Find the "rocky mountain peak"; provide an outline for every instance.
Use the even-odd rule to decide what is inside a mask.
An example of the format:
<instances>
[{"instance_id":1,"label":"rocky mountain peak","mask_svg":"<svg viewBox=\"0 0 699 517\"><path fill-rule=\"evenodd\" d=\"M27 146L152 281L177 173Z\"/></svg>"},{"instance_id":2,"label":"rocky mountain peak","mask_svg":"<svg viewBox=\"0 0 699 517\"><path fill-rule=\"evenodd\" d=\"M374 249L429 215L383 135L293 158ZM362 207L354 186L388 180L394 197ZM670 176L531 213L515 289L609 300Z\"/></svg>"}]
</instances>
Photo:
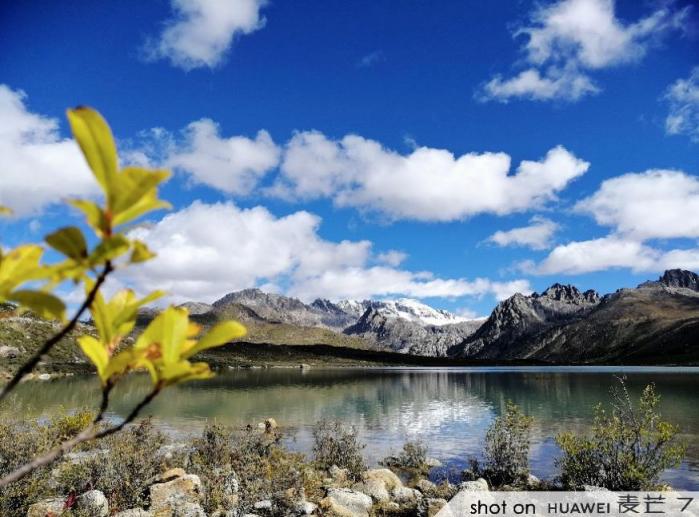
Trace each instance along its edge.
<instances>
[{"instance_id":1,"label":"rocky mountain peak","mask_svg":"<svg viewBox=\"0 0 699 517\"><path fill-rule=\"evenodd\" d=\"M691 271L679 269L673 269L669 270L666 270L663 275L659 279L659 283L668 287L685 288L695 291L699 291L699 275Z\"/></svg>"},{"instance_id":2,"label":"rocky mountain peak","mask_svg":"<svg viewBox=\"0 0 699 517\"><path fill-rule=\"evenodd\" d=\"M318 298L311 303L311 307L327 313L336 314L347 314L341 307L327 299Z\"/></svg>"},{"instance_id":3,"label":"rocky mountain peak","mask_svg":"<svg viewBox=\"0 0 699 517\"><path fill-rule=\"evenodd\" d=\"M575 285L555 283L540 294L537 298L547 298L553 301L576 304L578 305L595 304L599 302L600 296L597 292L591 289L584 292L581 292Z\"/></svg>"}]
</instances>

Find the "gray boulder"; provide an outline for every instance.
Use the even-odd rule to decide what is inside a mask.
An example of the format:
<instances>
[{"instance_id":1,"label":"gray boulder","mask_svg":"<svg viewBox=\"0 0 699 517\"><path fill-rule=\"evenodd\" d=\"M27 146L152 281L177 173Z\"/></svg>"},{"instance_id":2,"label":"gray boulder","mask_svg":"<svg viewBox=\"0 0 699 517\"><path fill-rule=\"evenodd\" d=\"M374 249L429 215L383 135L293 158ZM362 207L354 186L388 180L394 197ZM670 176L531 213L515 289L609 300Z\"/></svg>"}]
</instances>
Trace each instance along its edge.
<instances>
[{"instance_id":1,"label":"gray boulder","mask_svg":"<svg viewBox=\"0 0 699 517\"><path fill-rule=\"evenodd\" d=\"M370 509L372 508L372 498L366 494L349 489L337 488L330 488L325 499L321 503L322 507L332 513L345 516L368 517Z\"/></svg>"},{"instance_id":2,"label":"gray boulder","mask_svg":"<svg viewBox=\"0 0 699 517\"><path fill-rule=\"evenodd\" d=\"M59 515L63 511L65 504L65 498L48 498L33 504L29 506L27 513L27 517L45 517L52 514Z\"/></svg>"},{"instance_id":3,"label":"gray boulder","mask_svg":"<svg viewBox=\"0 0 699 517\"><path fill-rule=\"evenodd\" d=\"M92 490L82 494L77 498L76 507L80 514L86 517L107 517L109 514L109 507L107 499L101 491L97 490Z\"/></svg>"}]
</instances>

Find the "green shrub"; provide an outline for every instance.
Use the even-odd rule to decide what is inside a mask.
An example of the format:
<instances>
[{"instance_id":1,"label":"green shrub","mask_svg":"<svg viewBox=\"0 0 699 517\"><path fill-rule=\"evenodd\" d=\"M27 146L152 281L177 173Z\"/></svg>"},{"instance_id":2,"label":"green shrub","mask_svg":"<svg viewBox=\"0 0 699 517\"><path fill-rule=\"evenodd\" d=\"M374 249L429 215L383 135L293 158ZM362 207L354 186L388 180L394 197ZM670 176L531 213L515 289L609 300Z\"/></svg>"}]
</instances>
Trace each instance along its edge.
<instances>
[{"instance_id":1,"label":"green shrub","mask_svg":"<svg viewBox=\"0 0 699 517\"><path fill-rule=\"evenodd\" d=\"M168 443L167 437L153 426L150 419L144 419L114 435L93 444L93 448L74 459L62 462L56 469L57 486L60 494L80 493L92 488L101 490L107 498L111 509L120 510L146 505L148 501L148 487L155 477L163 472L166 467L165 461L160 453L161 448Z\"/></svg>"},{"instance_id":2,"label":"green shrub","mask_svg":"<svg viewBox=\"0 0 699 517\"><path fill-rule=\"evenodd\" d=\"M491 486L500 487L505 485L516 486L522 486L526 485L529 473L528 457L530 446L530 437L532 418L524 415L519 407L508 400L503 414L496 419L487 431L485 440L484 459L482 464L475 459L471 459L471 468L473 476L485 478Z\"/></svg>"},{"instance_id":3,"label":"green shrub","mask_svg":"<svg viewBox=\"0 0 699 517\"><path fill-rule=\"evenodd\" d=\"M328 421L324 420L317 423L313 430L314 443L313 450L314 458L318 467L326 470L334 465L347 469L352 479L359 479L362 473L367 469L361 452L365 446L359 442L357 429L352 426L347 426L338 421Z\"/></svg>"},{"instance_id":4,"label":"green shrub","mask_svg":"<svg viewBox=\"0 0 699 517\"><path fill-rule=\"evenodd\" d=\"M405 471L415 477L427 474L430 469L427 463L427 446L420 441L409 441L404 444L401 452L396 456L390 456L382 460L381 464L388 467Z\"/></svg>"},{"instance_id":5,"label":"green shrub","mask_svg":"<svg viewBox=\"0 0 699 517\"><path fill-rule=\"evenodd\" d=\"M643 390L638 408L633 403L622 380L621 385L612 390L612 407L610 411L605 410L601 405L597 406L594 424L591 436L576 436L571 433L563 433L556 439L563 452L563 456L557 462L561 472L560 479L566 488L578 488L584 485L593 485L615 490L648 490L656 487L661 474L665 469L678 466L685 452L685 447L677 441L678 427L662 419L658 406L660 399L652 383Z\"/></svg>"},{"instance_id":6,"label":"green shrub","mask_svg":"<svg viewBox=\"0 0 699 517\"><path fill-rule=\"evenodd\" d=\"M86 410L79 410L69 414L62 409L58 414L44 422L26 420L19 422L8 420L0 422L0 477L12 471L25 463L27 459L52 449L63 441L76 435L91 423L94 414ZM25 515L28 506L39 499L57 494L57 488L49 484L51 467L42 467L35 470L20 480L0 490L0 515Z\"/></svg>"},{"instance_id":7,"label":"green shrub","mask_svg":"<svg viewBox=\"0 0 699 517\"><path fill-rule=\"evenodd\" d=\"M271 499L275 501L275 507L283 516L287 493L301 494L304 480L302 473L305 469L306 465L302 455L286 451L280 444L283 435L275 429L271 432L263 432L250 428L241 430L228 428L213 423L205 429L201 437L194 441L190 459L190 471L200 476L206 488L204 506L206 511L229 510L236 508L243 513L252 511L254 503L263 499Z\"/></svg>"}]
</instances>

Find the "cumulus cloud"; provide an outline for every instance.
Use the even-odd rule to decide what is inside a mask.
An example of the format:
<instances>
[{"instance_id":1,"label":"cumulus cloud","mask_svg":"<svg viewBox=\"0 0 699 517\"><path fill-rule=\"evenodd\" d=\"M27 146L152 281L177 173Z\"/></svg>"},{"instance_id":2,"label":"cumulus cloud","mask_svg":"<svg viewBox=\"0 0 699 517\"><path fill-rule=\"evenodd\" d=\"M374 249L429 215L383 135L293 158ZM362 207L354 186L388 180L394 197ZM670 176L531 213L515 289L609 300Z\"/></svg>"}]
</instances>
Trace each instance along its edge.
<instances>
[{"instance_id":1,"label":"cumulus cloud","mask_svg":"<svg viewBox=\"0 0 699 517\"><path fill-rule=\"evenodd\" d=\"M387 265L395 267L399 265L407 259L407 254L396 250L389 250L389 251L378 254L376 258L378 262L383 263Z\"/></svg>"},{"instance_id":2,"label":"cumulus cloud","mask_svg":"<svg viewBox=\"0 0 699 517\"><path fill-rule=\"evenodd\" d=\"M355 135L349 135L334 141L316 130L296 134L287 144L281 166L281 176L269 193L290 199L332 198L337 207L352 207L385 215L390 219L408 219L424 221L452 221L483 213L503 215L538 207L551 200L574 179L587 171L590 165L560 146L552 149L540 161L522 161L514 174L510 174L511 160L506 153L470 153L456 157L448 150L420 147L405 155L386 149L378 142Z\"/></svg>"},{"instance_id":3,"label":"cumulus cloud","mask_svg":"<svg viewBox=\"0 0 699 517\"><path fill-rule=\"evenodd\" d=\"M195 181L211 186L227 193L244 195L250 193L264 176L278 165L281 152L267 131L260 130L254 139L241 136L222 138L219 134L218 125L209 119L202 119L188 125L184 132L184 142L178 145L172 145L165 159L165 166L175 168L190 174Z\"/></svg>"},{"instance_id":4,"label":"cumulus cloud","mask_svg":"<svg viewBox=\"0 0 699 517\"><path fill-rule=\"evenodd\" d=\"M209 302L231 291L257 285L283 286L286 293L309 300L319 296L334 299L401 295L417 297L455 297L492 295L499 299L517 292L531 292L530 285L524 280L497 282L486 279L440 279L428 272L411 272L388 265L370 265L375 259L370 241L327 241L318 236L319 217L304 211L299 211L283 217L276 217L263 207L241 209L231 203L207 204L195 202L188 207L168 215L155 224L135 228L130 234L145 241L159 252L156 259L125 271L120 280L143 289L164 289L170 292L172 301L196 300Z\"/></svg>"},{"instance_id":5,"label":"cumulus cloud","mask_svg":"<svg viewBox=\"0 0 699 517\"><path fill-rule=\"evenodd\" d=\"M689 77L685 79L679 79L671 85L666 92L664 97L669 104L669 112L665 121L665 128L667 133L673 135L683 134L689 136L692 141L699 142L699 65L692 70Z\"/></svg>"},{"instance_id":6,"label":"cumulus cloud","mask_svg":"<svg viewBox=\"0 0 699 517\"><path fill-rule=\"evenodd\" d=\"M559 228L558 224L546 218L540 216L536 216L530 219L528 226L516 228L504 231L498 231L491 235L486 241L500 246L519 246L528 247L537 250L546 249L550 247L552 237Z\"/></svg>"},{"instance_id":7,"label":"cumulus cloud","mask_svg":"<svg viewBox=\"0 0 699 517\"><path fill-rule=\"evenodd\" d=\"M616 16L614 0L561 0L555 3L537 7L531 16L531 25L521 28L514 33L516 37L523 36L527 39L523 47L527 69L510 78L503 78L500 74L485 84L480 96L482 100L498 100L504 102L512 98L576 101L586 95L597 93L600 89L589 76L589 72L596 70L640 61L653 43L669 32L684 25L690 8L675 10L670 4L659 8L640 20L627 24Z\"/></svg>"},{"instance_id":8,"label":"cumulus cloud","mask_svg":"<svg viewBox=\"0 0 699 517\"><path fill-rule=\"evenodd\" d=\"M21 90L13 90L7 86L0 84L0 186L0 204L12 208L18 216L26 216L38 213L51 204L61 202L64 198L91 196L97 193L97 186L77 145L72 140L60 138L58 120L30 112L25 105L26 95Z\"/></svg>"},{"instance_id":9,"label":"cumulus cloud","mask_svg":"<svg viewBox=\"0 0 699 517\"><path fill-rule=\"evenodd\" d=\"M578 212L590 214L601 225L613 227L615 233L641 241L656 238L692 238L699 237L699 221L695 214L699 214L699 180L697 176L674 170L650 170L642 173L631 173L605 180L593 195L578 202L575 208Z\"/></svg>"},{"instance_id":10,"label":"cumulus cloud","mask_svg":"<svg viewBox=\"0 0 699 517\"><path fill-rule=\"evenodd\" d=\"M522 263L521 270L537 274L575 274L617 268L626 268L635 272L648 271L660 271L671 268L695 269L699 267L699 248L682 249L655 245L653 240L694 239L699 238L699 223L692 214L699 214L699 177L675 170L650 170L642 173L631 173L605 180L594 194L578 202L575 207L576 212L589 214L601 225L610 227L611 231L608 236L597 239L572 242L555 247L541 263Z\"/></svg>"},{"instance_id":11,"label":"cumulus cloud","mask_svg":"<svg viewBox=\"0 0 699 517\"><path fill-rule=\"evenodd\" d=\"M584 241L573 242L554 248L546 259L539 264L524 263L520 269L528 273L545 275L558 274L579 274L618 268L628 269L634 272L655 272L673 268L694 269L699 269L699 248L662 250L649 246L638 241L629 240L616 236L608 236L602 238Z\"/></svg>"},{"instance_id":12,"label":"cumulus cloud","mask_svg":"<svg viewBox=\"0 0 699 517\"><path fill-rule=\"evenodd\" d=\"M627 268L637 271L646 271L654 269L659 257L658 252L636 241L630 241L610 236L597 239L573 242L558 246L552 250L548 257L530 271L539 274L578 274L615 268Z\"/></svg>"},{"instance_id":13,"label":"cumulus cloud","mask_svg":"<svg viewBox=\"0 0 699 517\"><path fill-rule=\"evenodd\" d=\"M221 62L230 48L235 37L251 33L263 27L266 22L260 11L267 4L267 0L170 0L175 16L165 22L165 28L156 40L147 42L146 49L149 58L154 59L164 58L169 60L172 65L187 70L203 67L213 68Z\"/></svg>"}]
</instances>

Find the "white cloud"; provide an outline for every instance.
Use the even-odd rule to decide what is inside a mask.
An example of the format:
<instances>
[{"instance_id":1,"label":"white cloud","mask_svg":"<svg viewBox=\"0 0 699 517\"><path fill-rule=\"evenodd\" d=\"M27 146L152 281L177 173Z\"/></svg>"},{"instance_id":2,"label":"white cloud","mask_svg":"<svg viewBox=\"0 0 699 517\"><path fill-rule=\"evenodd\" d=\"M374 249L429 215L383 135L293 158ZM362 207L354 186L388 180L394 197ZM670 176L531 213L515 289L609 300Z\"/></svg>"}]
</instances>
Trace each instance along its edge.
<instances>
[{"instance_id":1,"label":"white cloud","mask_svg":"<svg viewBox=\"0 0 699 517\"><path fill-rule=\"evenodd\" d=\"M559 246L553 249L547 258L538 264L524 263L520 269L528 273L545 275L562 274L580 274L617 268L629 269L634 272L656 272L674 268L693 269L699 269L699 248L663 250L651 247L638 241L629 240L616 236L609 236L586 241L578 241Z\"/></svg>"},{"instance_id":2,"label":"white cloud","mask_svg":"<svg viewBox=\"0 0 699 517\"><path fill-rule=\"evenodd\" d=\"M0 186L0 204L12 208L18 216L26 216L39 213L49 205L60 202L65 198L91 196L98 192L97 185L75 141L61 138L58 129L58 120L30 112L24 104L26 96L22 91L14 91L7 86L0 84Z\"/></svg>"},{"instance_id":3,"label":"white cloud","mask_svg":"<svg viewBox=\"0 0 699 517\"><path fill-rule=\"evenodd\" d=\"M261 178L279 165L280 151L267 131L260 130L254 139L238 136L220 138L218 125L209 119L202 119L188 125L184 132L185 141L179 145L172 145L164 161L164 166L175 168L190 174L195 181L206 184L227 193L244 195L250 193L257 185ZM162 134L160 138L171 138Z\"/></svg>"},{"instance_id":4,"label":"white cloud","mask_svg":"<svg viewBox=\"0 0 699 517\"><path fill-rule=\"evenodd\" d=\"M515 36L524 35L527 39L523 49L528 69L508 80L498 76L485 84L481 98L503 101L516 97L544 100L556 99L574 101L586 95L597 93L599 89L588 75L590 71L636 62L642 59L652 44L671 30L682 27L690 9L674 10L669 6L659 8L647 16L633 23L625 23L616 16L614 0L561 0L555 3L537 7L531 17L531 25L517 30Z\"/></svg>"},{"instance_id":5,"label":"white cloud","mask_svg":"<svg viewBox=\"0 0 699 517\"><path fill-rule=\"evenodd\" d=\"M644 271L653 270L658 260L658 252L636 241L630 241L611 236L592 240L573 242L555 247L548 256L530 272L540 274L578 274L616 268L627 268L637 271Z\"/></svg>"},{"instance_id":6,"label":"white cloud","mask_svg":"<svg viewBox=\"0 0 699 517\"><path fill-rule=\"evenodd\" d=\"M534 100L543 101L555 99L570 101L576 101L588 94L594 94L600 91L588 76L581 74L576 70L566 69L562 70L552 67L543 76L537 68L530 68L521 72L513 78L505 79L499 74L484 85L484 92L477 97L482 100L496 99L505 101L513 97L519 97Z\"/></svg>"},{"instance_id":7,"label":"white cloud","mask_svg":"<svg viewBox=\"0 0 699 517\"><path fill-rule=\"evenodd\" d=\"M401 295L417 297L452 297L493 295L499 299L518 291L531 292L527 281L495 282L485 279L438 279L428 272L412 272L388 266L368 266L373 259L370 241L349 241L333 242L322 239L317 232L321 219L303 210L278 219L263 207L240 209L231 203L207 204L196 202L188 207L168 215L155 224L134 229L132 235L148 242L159 253L156 259L125 271L122 281L142 289L164 289L170 292L172 301L196 300L209 302L231 291L257 285L285 286L284 292L308 300L321 296L334 299Z\"/></svg>"},{"instance_id":8,"label":"white cloud","mask_svg":"<svg viewBox=\"0 0 699 517\"><path fill-rule=\"evenodd\" d=\"M675 249L670 245L660 246L647 243L654 240L691 239L699 238L699 223L693 215L699 213L699 178L681 171L669 170L651 170L641 173L631 173L605 180L594 194L578 202L575 207L576 212L589 214L601 225L611 227L611 233L605 237L591 240L571 242L554 248L546 258L538 264L529 261L520 264L520 270L535 274L577 274L616 268L625 268L637 272L661 271L665 269L678 268L694 269L699 268L699 248Z\"/></svg>"},{"instance_id":9,"label":"white cloud","mask_svg":"<svg viewBox=\"0 0 699 517\"><path fill-rule=\"evenodd\" d=\"M595 194L577 203L576 210L593 216L599 224L612 227L616 233L641 241L656 238L692 238L699 237L699 220L696 216L699 212L699 178L681 171L669 170L651 170L641 173L631 173L605 180Z\"/></svg>"},{"instance_id":10,"label":"white cloud","mask_svg":"<svg viewBox=\"0 0 699 517\"><path fill-rule=\"evenodd\" d=\"M536 250L546 249L550 247L552 237L558 229L558 224L544 217L536 216L530 219L528 226L516 228L505 231L498 231L491 235L486 241L501 246L520 246L529 247Z\"/></svg>"},{"instance_id":11,"label":"white cloud","mask_svg":"<svg viewBox=\"0 0 699 517\"><path fill-rule=\"evenodd\" d=\"M403 252L395 250L389 250L389 251L378 254L376 258L378 262L383 263L390 266L396 267L398 266L407 259L407 254Z\"/></svg>"},{"instance_id":12,"label":"white cloud","mask_svg":"<svg viewBox=\"0 0 699 517\"><path fill-rule=\"evenodd\" d=\"M170 0L176 15L165 23L165 28L157 40L149 42L145 47L150 59L166 58L175 66L188 70L203 67L213 68L221 62L230 48L236 36L249 34L263 27L266 21L259 11L267 4L267 0Z\"/></svg>"},{"instance_id":13,"label":"white cloud","mask_svg":"<svg viewBox=\"0 0 699 517\"><path fill-rule=\"evenodd\" d=\"M683 134L689 136L692 141L699 142L699 65L692 70L689 77L685 79L679 79L669 87L664 97L669 103L669 113L665 121L665 127L668 134L674 135Z\"/></svg>"},{"instance_id":14,"label":"white cloud","mask_svg":"<svg viewBox=\"0 0 699 517\"><path fill-rule=\"evenodd\" d=\"M551 149L541 161L522 161L514 174L510 174L510 157L504 153L471 153L456 157L448 150L420 147L405 155L383 148L380 143L355 135L349 135L339 140L331 140L319 131L299 132L287 143L281 167L281 177L269 193L291 199L309 199L331 196L337 206L352 207L383 214L391 219L409 219L425 221L452 221L483 213L506 214L528 210L540 206L556 197L556 193L566 187L569 182L587 171L590 165L560 146Z\"/></svg>"}]
</instances>

